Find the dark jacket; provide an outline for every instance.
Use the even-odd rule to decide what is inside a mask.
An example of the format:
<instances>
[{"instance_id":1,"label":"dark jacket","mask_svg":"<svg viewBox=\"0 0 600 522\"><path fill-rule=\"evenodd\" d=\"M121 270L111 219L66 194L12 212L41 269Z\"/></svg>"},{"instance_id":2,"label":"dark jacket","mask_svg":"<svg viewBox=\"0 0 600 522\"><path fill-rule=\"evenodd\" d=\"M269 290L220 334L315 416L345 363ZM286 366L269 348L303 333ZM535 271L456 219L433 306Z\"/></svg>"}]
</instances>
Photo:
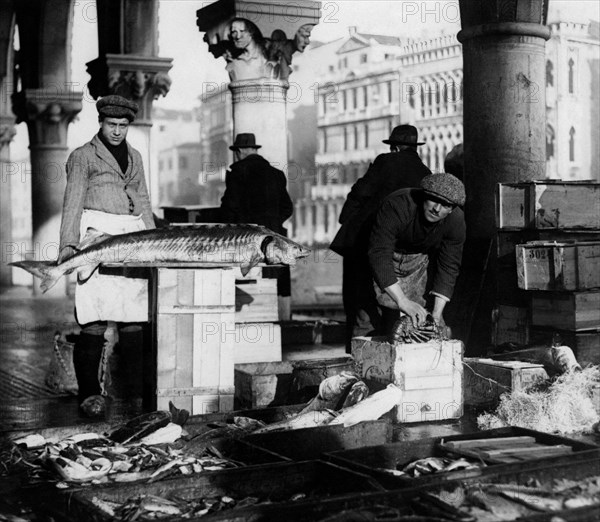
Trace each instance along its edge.
<instances>
[{"instance_id":1,"label":"dark jacket","mask_svg":"<svg viewBox=\"0 0 600 522\"><path fill-rule=\"evenodd\" d=\"M436 265L433 278L432 291L451 299L462 258L462 251L466 233L466 228L463 211L457 207L444 219L436 223L427 222L423 214L423 189L402 189L393 193L386 198L379 209L370 239L369 259L374 278L379 287L383 290L397 281L393 263L394 253L405 253L409 254L424 253L429 255L436 254Z\"/></svg>"},{"instance_id":2,"label":"dark jacket","mask_svg":"<svg viewBox=\"0 0 600 522\"><path fill-rule=\"evenodd\" d=\"M232 164L226 175L226 189L221 201L221 211L223 221L233 223L249 223L262 225L278 233L284 233L283 222L293 214L293 204L287 191L286 186L287 180L283 172L271 166L267 160L257 154L251 154L245 158Z\"/></svg>"},{"instance_id":3,"label":"dark jacket","mask_svg":"<svg viewBox=\"0 0 600 522\"><path fill-rule=\"evenodd\" d=\"M377 156L363 177L358 180L353 186L342 209L339 219L342 226L331 244L330 249L342 255L350 249L357 247L367 252L369 235L374 222L376 213L383 199L391 193L402 188L419 187L422 178L432 172L423 164L416 150L408 150L387 153Z\"/></svg>"}]
</instances>

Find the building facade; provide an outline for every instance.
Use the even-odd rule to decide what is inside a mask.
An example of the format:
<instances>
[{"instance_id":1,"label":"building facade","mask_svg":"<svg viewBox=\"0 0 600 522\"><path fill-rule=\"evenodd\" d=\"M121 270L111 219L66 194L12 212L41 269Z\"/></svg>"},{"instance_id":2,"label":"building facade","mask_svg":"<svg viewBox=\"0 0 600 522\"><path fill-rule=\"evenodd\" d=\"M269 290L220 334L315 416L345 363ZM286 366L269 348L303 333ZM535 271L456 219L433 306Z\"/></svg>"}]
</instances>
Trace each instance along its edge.
<instances>
[{"instance_id":1,"label":"building facade","mask_svg":"<svg viewBox=\"0 0 600 522\"><path fill-rule=\"evenodd\" d=\"M450 151L463 142L462 69L462 47L453 34L427 40L406 42L362 34L351 28L349 35L337 51L337 59L318 80L321 87L318 102L318 151L315 159L317 175L308 195L296 200L295 223L296 240L315 246L327 246L339 228L337 220L346 197L353 183L366 172L369 164L377 155L390 149L380 141L389 136L392 127L400 123L409 123L417 127L420 140L426 143L418 149L423 162L434 172L444 170L444 160ZM546 87L547 121L547 178L568 180L587 179L600 180L600 84L599 57L600 41L597 21L586 24L558 22L550 24L553 36L546 46Z\"/></svg>"}]
</instances>

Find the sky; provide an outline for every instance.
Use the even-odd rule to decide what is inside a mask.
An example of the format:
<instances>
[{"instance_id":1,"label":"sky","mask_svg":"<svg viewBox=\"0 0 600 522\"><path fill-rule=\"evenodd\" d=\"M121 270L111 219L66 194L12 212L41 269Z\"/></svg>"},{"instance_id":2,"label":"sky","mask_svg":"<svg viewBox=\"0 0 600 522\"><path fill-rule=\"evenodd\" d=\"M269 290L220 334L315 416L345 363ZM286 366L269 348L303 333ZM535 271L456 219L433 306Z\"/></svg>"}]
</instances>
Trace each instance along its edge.
<instances>
[{"instance_id":1,"label":"sky","mask_svg":"<svg viewBox=\"0 0 600 522\"><path fill-rule=\"evenodd\" d=\"M321 20L313 30L311 37L313 41L327 42L348 35L348 26L356 26L360 32L382 34L407 38L423 38L443 33L456 34L460 29L458 0L321 0ZM215 59L209 52L196 25L196 11L213 2L204 0L159 0L159 56L173 58L173 67L170 72L173 84L167 96L154 102L157 107L177 109L189 109L198 105L198 100L210 82L228 82L224 59ZM85 64L98 56L95 0L75 0L73 36L72 75L75 89L84 90L89 79ZM600 19L600 2L596 0L551 0L549 21L561 17L584 22ZM87 142L97 130L97 114L95 110L95 102L86 91L83 102L83 109L69 131L69 147L73 148ZM17 127L18 133L12 145L12 157L18 160L27 156L27 131L24 123Z\"/></svg>"}]
</instances>

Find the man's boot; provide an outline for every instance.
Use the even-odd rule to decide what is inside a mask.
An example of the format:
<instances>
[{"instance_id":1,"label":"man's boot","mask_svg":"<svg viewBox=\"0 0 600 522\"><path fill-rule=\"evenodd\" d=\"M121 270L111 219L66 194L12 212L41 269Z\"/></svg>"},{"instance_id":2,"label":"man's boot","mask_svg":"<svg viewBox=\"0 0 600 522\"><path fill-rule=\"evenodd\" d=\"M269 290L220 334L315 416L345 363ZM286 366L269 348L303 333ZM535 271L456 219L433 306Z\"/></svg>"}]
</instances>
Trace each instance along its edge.
<instances>
[{"instance_id":1,"label":"man's boot","mask_svg":"<svg viewBox=\"0 0 600 522\"><path fill-rule=\"evenodd\" d=\"M82 331L79 335L75 343L73 355L73 361L79 390L78 397L80 406L89 396L99 396L101 392L98 377L98 370L101 358L103 345L105 341L103 335L90 334Z\"/></svg>"}]
</instances>

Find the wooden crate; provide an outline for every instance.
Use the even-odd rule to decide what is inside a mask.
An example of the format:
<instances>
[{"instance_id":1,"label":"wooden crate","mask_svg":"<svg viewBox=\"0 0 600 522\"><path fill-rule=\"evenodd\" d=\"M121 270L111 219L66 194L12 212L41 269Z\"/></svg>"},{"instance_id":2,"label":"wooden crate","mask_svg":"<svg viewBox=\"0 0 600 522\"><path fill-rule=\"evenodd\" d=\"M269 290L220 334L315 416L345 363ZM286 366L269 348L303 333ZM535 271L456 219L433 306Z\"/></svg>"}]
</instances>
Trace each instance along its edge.
<instances>
[{"instance_id":1,"label":"wooden crate","mask_svg":"<svg viewBox=\"0 0 600 522\"><path fill-rule=\"evenodd\" d=\"M277 279L242 279L236 280L235 308L236 314L236 323L274 322L279 320L277 289Z\"/></svg>"},{"instance_id":2,"label":"wooden crate","mask_svg":"<svg viewBox=\"0 0 600 522\"><path fill-rule=\"evenodd\" d=\"M264 363L235 364L235 397L240 408L261 408L286 404L289 395L292 378L293 365L288 362L262 362Z\"/></svg>"},{"instance_id":3,"label":"wooden crate","mask_svg":"<svg viewBox=\"0 0 600 522\"><path fill-rule=\"evenodd\" d=\"M403 402L396 407L395 416L396 420L403 423L433 421L461 417L463 409L462 382L462 363L463 343L456 340L408 344L391 344L384 338L357 337L352 340L352 354L354 358L357 373L368 382L372 381L384 385L394 383L404 391Z\"/></svg>"},{"instance_id":4,"label":"wooden crate","mask_svg":"<svg viewBox=\"0 0 600 522\"><path fill-rule=\"evenodd\" d=\"M249 497L255 497L257 501L271 509L278 505L286 505L294 495L301 493L316 499L348 493L357 493L382 490L381 487L365 475L342 468L334 464L318 461L282 462L267 465L236 468L213 472L208 471L184 477L144 484L113 484L70 492L68 503L65 499L69 520L106 521L116 520L102 506L112 502L119 504L143 495L165 498L175 498L191 502L214 497L229 496L238 502ZM223 511L215 511L194 519L235 521L252 520L253 507L245 508L241 506ZM183 517L162 513L158 520L183 520Z\"/></svg>"},{"instance_id":5,"label":"wooden crate","mask_svg":"<svg viewBox=\"0 0 600 522\"><path fill-rule=\"evenodd\" d=\"M549 457L535 458L536 466L553 465L600 457L600 449L596 450L586 444L578 444L575 440L517 427L511 427L466 433L457 432L450 436L421 438L414 440L403 440L382 445L332 452L324 455L324 459L344 467L372 476L387 489L410 488L431 484L488 475L503 469L501 465L487 462L478 469L458 470L428 474L413 477L409 474L395 476L384 470L400 469L418 459L437 458L456 458L454 452L444 447L444 443L458 440L483 439L502 437L518 437L529 436L541 444L552 445L570 446L574 449L568 456L547 458Z\"/></svg>"},{"instance_id":6,"label":"wooden crate","mask_svg":"<svg viewBox=\"0 0 600 522\"><path fill-rule=\"evenodd\" d=\"M580 290L586 290L600 287L600 241L562 242L555 242L536 241L517 246L517 272L519 288L526 290L565 290L569 291Z\"/></svg>"},{"instance_id":7,"label":"wooden crate","mask_svg":"<svg viewBox=\"0 0 600 522\"><path fill-rule=\"evenodd\" d=\"M530 305L531 315L531 322L533 326L545 326L560 329L575 331L597 329L600 325L600 290L592 291L563 293L553 292L533 292Z\"/></svg>"},{"instance_id":8,"label":"wooden crate","mask_svg":"<svg viewBox=\"0 0 600 522\"><path fill-rule=\"evenodd\" d=\"M234 329L230 332L228 337L232 338L234 343L234 364L268 362L277 362L282 360L281 328L279 324L273 323L236 323Z\"/></svg>"},{"instance_id":9,"label":"wooden crate","mask_svg":"<svg viewBox=\"0 0 600 522\"><path fill-rule=\"evenodd\" d=\"M529 311L528 307L522 307L506 305L498 305L493 314L493 320L492 343L496 346L506 343L511 343L524 345L529 343L530 336L529 332L530 328Z\"/></svg>"},{"instance_id":10,"label":"wooden crate","mask_svg":"<svg viewBox=\"0 0 600 522\"><path fill-rule=\"evenodd\" d=\"M600 229L600 183L589 181L576 181L544 180L515 183L501 183L497 185L496 198L496 222L498 228L512 228L563 229L567 228Z\"/></svg>"},{"instance_id":11,"label":"wooden crate","mask_svg":"<svg viewBox=\"0 0 600 522\"><path fill-rule=\"evenodd\" d=\"M155 321L157 345L156 364L156 407L160 410L168 410L168 401L173 401L178 407L187 409L193 414L199 414L233 409L234 381L234 338L227 332L233 332L235 325L235 284L232 270L219 268L209 269L186 269L158 268L155 282L156 314Z\"/></svg>"},{"instance_id":12,"label":"wooden crate","mask_svg":"<svg viewBox=\"0 0 600 522\"><path fill-rule=\"evenodd\" d=\"M317 459L327 452L378 445L391 442L393 434L392 423L388 420L365 421L348 427L341 425L328 425L284 431L251 434L244 438L244 441L257 447L267 449L279 455L298 461Z\"/></svg>"},{"instance_id":13,"label":"wooden crate","mask_svg":"<svg viewBox=\"0 0 600 522\"><path fill-rule=\"evenodd\" d=\"M531 341L534 344L540 344L550 346L556 333L561 339L560 344L571 348L577 360L582 367L590 365L600 365L600 329L589 331L579 331L558 330L551 328L537 328L533 327L530 329Z\"/></svg>"},{"instance_id":14,"label":"wooden crate","mask_svg":"<svg viewBox=\"0 0 600 522\"><path fill-rule=\"evenodd\" d=\"M463 365L464 401L466 405L487 406L495 406L502 394L517 391L523 391L533 384L549 378L543 365L519 361L500 361L482 358L464 358Z\"/></svg>"},{"instance_id":15,"label":"wooden crate","mask_svg":"<svg viewBox=\"0 0 600 522\"><path fill-rule=\"evenodd\" d=\"M513 230L501 229L497 231L496 238L497 259L499 264L516 267L517 250L516 246L533 241L553 241L562 242L599 240L599 231L568 229L553 229L549 230L539 229L529 229Z\"/></svg>"}]
</instances>

